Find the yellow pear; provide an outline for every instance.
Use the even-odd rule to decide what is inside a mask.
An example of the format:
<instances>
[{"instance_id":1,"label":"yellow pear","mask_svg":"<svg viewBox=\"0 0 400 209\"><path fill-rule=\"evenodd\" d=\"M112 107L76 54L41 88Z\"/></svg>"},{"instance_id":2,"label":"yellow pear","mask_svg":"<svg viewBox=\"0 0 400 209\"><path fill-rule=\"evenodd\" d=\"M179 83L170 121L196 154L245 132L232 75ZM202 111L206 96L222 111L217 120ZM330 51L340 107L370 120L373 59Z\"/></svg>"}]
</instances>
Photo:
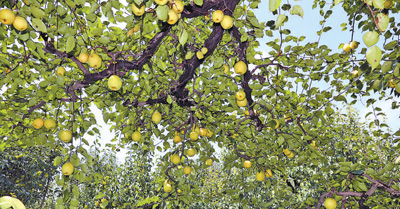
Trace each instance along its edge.
<instances>
[{"instance_id":1,"label":"yellow pear","mask_svg":"<svg viewBox=\"0 0 400 209\"><path fill-rule=\"evenodd\" d=\"M157 111L153 113L152 118L153 123L157 124L160 123L161 119L161 114Z\"/></svg>"},{"instance_id":2,"label":"yellow pear","mask_svg":"<svg viewBox=\"0 0 400 209\"><path fill-rule=\"evenodd\" d=\"M246 100L246 95L244 91L241 90L237 92L236 95L236 99L240 101L244 100L245 98Z\"/></svg>"},{"instance_id":3,"label":"yellow pear","mask_svg":"<svg viewBox=\"0 0 400 209\"><path fill-rule=\"evenodd\" d=\"M261 172L257 172L256 175L256 180L259 181L264 181L265 179L265 175L263 171L259 171Z\"/></svg>"},{"instance_id":4,"label":"yellow pear","mask_svg":"<svg viewBox=\"0 0 400 209\"><path fill-rule=\"evenodd\" d=\"M96 54L94 53L90 55L88 59L88 62L91 67L96 69L100 67L101 67L102 63L102 59Z\"/></svg>"},{"instance_id":5,"label":"yellow pear","mask_svg":"<svg viewBox=\"0 0 400 209\"><path fill-rule=\"evenodd\" d=\"M200 136L204 137L205 136L207 135L208 130L205 128L200 128L199 132Z\"/></svg>"},{"instance_id":6,"label":"yellow pear","mask_svg":"<svg viewBox=\"0 0 400 209\"><path fill-rule=\"evenodd\" d=\"M252 164L251 161L247 160L245 160L243 165L244 165L245 168L250 168Z\"/></svg>"},{"instance_id":7,"label":"yellow pear","mask_svg":"<svg viewBox=\"0 0 400 209\"><path fill-rule=\"evenodd\" d=\"M140 141L141 137L141 133L139 131L135 131L132 136L132 140L135 141Z\"/></svg>"},{"instance_id":8,"label":"yellow pear","mask_svg":"<svg viewBox=\"0 0 400 209\"><path fill-rule=\"evenodd\" d=\"M188 175L191 173L191 168L188 166L187 165L184 169L184 173Z\"/></svg>"},{"instance_id":9,"label":"yellow pear","mask_svg":"<svg viewBox=\"0 0 400 209\"><path fill-rule=\"evenodd\" d=\"M209 166L211 166L213 162L212 159L207 159L206 161L206 165Z\"/></svg>"},{"instance_id":10,"label":"yellow pear","mask_svg":"<svg viewBox=\"0 0 400 209\"><path fill-rule=\"evenodd\" d=\"M145 12L145 5L143 3L140 5L138 5L135 3L132 4L132 9L133 13L137 16L142 16Z\"/></svg>"},{"instance_id":11,"label":"yellow pear","mask_svg":"<svg viewBox=\"0 0 400 209\"><path fill-rule=\"evenodd\" d=\"M169 184L164 184L164 191L168 193L172 191L172 186Z\"/></svg>"},{"instance_id":12,"label":"yellow pear","mask_svg":"<svg viewBox=\"0 0 400 209\"><path fill-rule=\"evenodd\" d=\"M33 124L31 125L33 125L35 129L39 129L44 125L44 121L40 118L36 118L33 122Z\"/></svg>"},{"instance_id":13,"label":"yellow pear","mask_svg":"<svg viewBox=\"0 0 400 209\"><path fill-rule=\"evenodd\" d=\"M204 55L207 54L208 50L206 47L203 47L201 50L201 51Z\"/></svg>"},{"instance_id":14,"label":"yellow pear","mask_svg":"<svg viewBox=\"0 0 400 209\"><path fill-rule=\"evenodd\" d=\"M62 167L62 173L67 176L71 175L72 174L74 170L74 166L69 162L66 162Z\"/></svg>"},{"instance_id":15,"label":"yellow pear","mask_svg":"<svg viewBox=\"0 0 400 209\"><path fill-rule=\"evenodd\" d=\"M224 64L223 67L225 75L226 74L230 71L228 70L230 70L228 65Z\"/></svg>"},{"instance_id":16,"label":"yellow pear","mask_svg":"<svg viewBox=\"0 0 400 209\"><path fill-rule=\"evenodd\" d=\"M195 131L192 131L190 134L190 138L192 141L196 141L198 139L199 133Z\"/></svg>"},{"instance_id":17,"label":"yellow pear","mask_svg":"<svg viewBox=\"0 0 400 209\"><path fill-rule=\"evenodd\" d=\"M122 87L122 82L120 78L116 75L112 75L108 80L108 86L110 90L117 91Z\"/></svg>"},{"instance_id":18,"label":"yellow pear","mask_svg":"<svg viewBox=\"0 0 400 209\"><path fill-rule=\"evenodd\" d=\"M196 55L199 60L204 59L204 55L201 51L198 51L197 50Z\"/></svg>"},{"instance_id":19,"label":"yellow pear","mask_svg":"<svg viewBox=\"0 0 400 209\"><path fill-rule=\"evenodd\" d=\"M196 152L195 149L191 148L189 148L187 152L188 156L193 157L194 156Z\"/></svg>"},{"instance_id":20,"label":"yellow pear","mask_svg":"<svg viewBox=\"0 0 400 209\"><path fill-rule=\"evenodd\" d=\"M243 107L247 106L247 99L246 98L243 100L236 100L236 102L239 107Z\"/></svg>"},{"instance_id":21,"label":"yellow pear","mask_svg":"<svg viewBox=\"0 0 400 209\"><path fill-rule=\"evenodd\" d=\"M85 52L86 53L81 53L78 58L78 60L82 63L86 63L88 61L89 55Z\"/></svg>"},{"instance_id":22,"label":"yellow pear","mask_svg":"<svg viewBox=\"0 0 400 209\"><path fill-rule=\"evenodd\" d=\"M271 178L273 175L272 171L270 170L272 169L267 169L266 172L266 177Z\"/></svg>"},{"instance_id":23,"label":"yellow pear","mask_svg":"<svg viewBox=\"0 0 400 209\"><path fill-rule=\"evenodd\" d=\"M177 143L181 142L181 137L179 135L175 135L177 136L174 136L173 140L176 144Z\"/></svg>"},{"instance_id":24,"label":"yellow pear","mask_svg":"<svg viewBox=\"0 0 400 209\"><path fill-rule=\"evenodd\" d=\"M45 128L50 129L48 130L55 128L56 124L55 120L51 119L48 119L44 121L44 124Z\"/></svg>"},{"instance_id":25,"label":"yellow pear","mask_svg":"<svg viewBox=\"0 0 400 209\"><path fill-rule=\"evenodd\" d=\"M65 70L65 68L61 66L57 68L56 74L62 76L64 76Z\"/></svg>"},{"instance_id":26,"label":"yellow pear","mask_svg":"<svg viewBox=\"0 0 400 209\"><path fill-rule=\"evenodd\" d=\"M167 23L171 25L175 24L177 22L179 18L177 13L173 10L169 10L168 14Z\"/></svg>"},{"instance_id":27,"label":"yellow pear","mask_svg":"<svg viewBox=\"0 0 400 209\"><path fill-rule=\"evenodd\" d=\"M352 48L351 48L350 44L347 43L343 45L343 51L347 53L348 52L350 52Z\"/></svg>"},{"instance_id":28,"label":"yellow pear","mask_svg":"<svg viewBox=\"0 0 400 209\"><path fill-rule=\"evenodd\" d=\"M179 0L174 0L172 3L170 0L170 6L172 9L173 10L178 14L182 13L182 12L184 8L184 7L183 3Z\"/></svg>"},{"instance_id":29,"label":"yellow pear","mask_svg":"<svg viewBox=\"0 0 400 209\"><path fill-rule=\"evenodd\" d=\"M8 9L1 9L0 12L0 22L4 24L9 25L13 23L15 19L15 15L14 12Z\"/></svg>"},{"instance_id":30,"label":"yellow pear","mask_svg":"<svg viewBox=\"0 0 400 209\"><path fill-rule=\"evenodd\" d=\"M15 18L15 19L13 23L13 25L16 30L23 31L27 29L28 25L27 20L26 22L25 18L18 16L16 17Z\"/></svg>"},{"instance_id":31,"label":"yellow pear","mask_svg":"<svg viewBox=\"0 0 400 209\"><path fill-rule=\"evenodd\" d=\"M220 23L223 29L227 30L233 27L233 18L231 16L225 15L223 19Z\"/></svg>"},{"instance_id":32,"label":"yellow pear","mask_svg":"<svg viewBox=\"0 0 400 209\"><path fill-rule=\"evenodd\" d=\"M175 154L171 156L171 162L176 165L180 163L181 161L181 160L178 154Z\"/></svg>"},{"instance_id":33,"label":"yellow pear","mask_svg":"<svg viewBox=\"0 0 400 209\"><path fill-rule=\"evenodd\" d=\"M71 141L72 137L72 133L68 130L63 130L59 133L59 137L63 142L67 143Z\"/></svg>"},{"instance_id":34,"label":"yellow pear","mask_svg":"<svg viewBox=\"0 0 400 209\"><path fill-rule=\"evenodd\" d=\"M212 18L215 23L219 23L223 20L224 16L224 14L221 10L217 10L212 13Z\"/></svg>"},{"instance_id":35,"label":"yellow pear","mask_svg":"<svg viewBox=\"0 0 400 209\"><path fill-rule=\"evenodd\" d=\"M244 61L241 61L237 62L234 66L235 72L238 74L242 75L246 73L247 69L247 67L246 63L242 62Z\"/></svg>"},{"instance_id":36,"label":"yellow pear","mask_svg":"<svg viewBox=\"0 0 400 209\"><path fill-rule=\"evenodd\" d=\"M325 198L324 205L326 209L335 209L337 207L337 203L335 199L331 198L327 198L326 200Z\"/></svg>"}]
</instances>

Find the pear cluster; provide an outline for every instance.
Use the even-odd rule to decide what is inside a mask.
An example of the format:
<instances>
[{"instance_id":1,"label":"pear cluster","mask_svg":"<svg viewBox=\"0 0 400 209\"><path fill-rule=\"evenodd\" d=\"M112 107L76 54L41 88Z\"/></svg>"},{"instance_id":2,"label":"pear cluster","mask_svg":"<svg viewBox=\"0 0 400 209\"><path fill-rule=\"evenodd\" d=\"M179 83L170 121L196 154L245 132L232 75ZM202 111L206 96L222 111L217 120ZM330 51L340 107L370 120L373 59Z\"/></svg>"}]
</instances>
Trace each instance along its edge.
<instances>
[{"instance_id":1,"label":"pear cluster","mask_svg":"<svg viewBox=\"0 0 400 209\"><path fill-rule=\"evenodd\" d=\"M154 1L157 6L161 6L168 5L168 10L166 22L171 25L174 25L180 18L184 8L184 4L179 0L156 0ZM145 11L146 8L144 3L143 3L139 5L133 2L132 6L132 10L133 14L137 16L141 16L144 15ZM136 30L132 29L128 32L128 36L134 34L132 33Z\"/></svg>"},{"instance_id":2,"label":"pear cluster","mask_svg":"<svg viewBox=\"0 0 400 209\"><path fill-rule=\"evenodd\" d=\"M358 48L358 44L360 44L356 41L352 41L352 42L344 44L343 47L343 51L347 53L351 51L352 50L354 50Z\"/></svg>"},{"instance_id":3,"label":"pear cluster","mask_svg":"<svg viewBox=\"0 0 400 209\"><path fill-rule=\"evenodd\" d=\"M289 158L293 158L294 156L294 152L290 150L286 149L283 150L283 151L285 155Z\"/></svg>"},{"instance_id":4,"label":"pear cluster","mask_svg":"<svg viewBox=\"0 0 400 209\"><path fill-rule=\"evenodd\" d=\"M2 24L9 25L13 24L14 28L19 31L23 31L27 29L28 25L28 24L25 18L22 17L14 14L14 12L8 9L1 9L0 12L0 21Z\"/></svg>"},{"instance_id":5,"label":"pear cluster","mask_svg":"<svg viewBox=\"0 0 400 209\"><path fill-rule=\"evenodd\" d=\"M223 11L219 10L217 10L212 13L212 19L214 23L219 23L223 29L227 30L233 27L233 18L231 16L227 15L224 14Z\"/></svg>"},{"instance_id":6,"label":"pear cluster","mask_svg":"<svg viewBox=\"0 0 400 209\"><path fill-rule=\"evenodd\" d=\"M241 90L237 92L236 95L236 102L239 107L243 107L247 106L247 104L246 93L243 91Z\"/></svg>"}]
</instances>

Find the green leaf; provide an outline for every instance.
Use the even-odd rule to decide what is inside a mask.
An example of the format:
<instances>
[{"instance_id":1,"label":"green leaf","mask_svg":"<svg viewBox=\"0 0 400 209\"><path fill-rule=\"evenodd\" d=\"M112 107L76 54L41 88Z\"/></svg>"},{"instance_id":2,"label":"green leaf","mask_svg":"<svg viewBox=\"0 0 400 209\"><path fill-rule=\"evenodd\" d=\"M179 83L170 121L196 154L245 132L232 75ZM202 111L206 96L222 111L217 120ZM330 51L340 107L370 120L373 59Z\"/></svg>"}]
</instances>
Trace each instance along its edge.
<instances>
[{"instance_id":1,"label":"green leaf","mask_svg":"<svg viewBox=\"0 0 400 209\"><path fill-rule=\"evenodd\" d=\"M269 10L272 12L276 10L278 10L276 9L280 6L281 0L270 0L269 3Z\"/></svg>"},{"instance_id":2,"label":"green leaf","mask_svg":"<svg viewBox=\"0 0 400 209\"><path fill-rule=\"evenodd\" d=\"M164 6L157 6L156 11L157 16L159 20L166 21L168 17L168 12L169 10L167 5L162 5Z\"/></svg>"},{"instance_id":3,"label":"green leaf","mask_svg":"<svg viewBox=\"0 0 400 209\"><path fill-rule=\"evenodd\" d=\"M194 0L194 3L199 6L202 6L203 4L203 0Z\"/></svg>"},{"instance_id":4,"label":"green leaf","mask_svg":"<svg viewBox=\"0 0 400 209\"><path fill-rule=\"evenodd\" d=\"M185 45L188 39L188 34L186 30L184 29L181 34L179 38L179 41L181 45Z\"/></svg>"},{"instance_id":5,"label":"green leaf","mask_svg":"<svg viewBox=\"0 0 400 209\"><path fill-rule=\"evenodd\" d=\"M363 40L365 44L366 44L368 48L369 47L375 44L379 41L379 34L375 31L371 31L367 32L367 33L363 35Z\"/></svg>"},{"instance_id":6,"label":"green leaf","mask_svg":"<svg viewBox=\"0 0 400 209\"><path fill-rule=\"evenodd\" d=\"M7 209L13 207L11 208L18 209L26 209L26 208L22 202L18 199L13 197L8 196L4 196L0 198L0 209Z\"/></svg>"},{"instance_id":7,"label":"green leaf","mask_svg":"<svg viewBox=\"0 0 400 209\"><path fill-rule=\"evenodd\" d=\"M73 50L75 46L76 41L74 37L73 36L69 36L67 39L66 46L66 51L67 53Z\"/></svg>"},{"instance_id":8,"label":"green leaf","mask_svg":"<svg viewBox=\"0 0 400 209\"><path fill-rule=\"evenodd\" d=\"M42 21L43 20L41 20L37 18L32 18L32 24L33 28L38 30L44 33L47 33L47 29L45 25Z\"/></svg>"},{"instance_id":9,"label":"green leaf","mask_svg":"<svg viewBox=\"0 0 400 209\"><path fill-rule=\"evenodd\" d=\"M383 31L382 32L386 30L388 26L389 22L389 17L386 15L382 13L378 13L377 16L377 20L379 28L379 30Z\"/></svg>"},{"instance_id":10,"label":"green leaf","mask_svg":"<svg viewBox=\"0 0 400 209\"><path fill-rule=\"evenodd\" d=\"M33 15L34 16L37 18L42 19L45 15L45 14L40 8L33 6L31 8L31 12Z\"/></svg>"},{"instance_id":11,"label":"green leaf","mask_svg":"<svg viewBox=\"0 0 400 209\"><path fill-rule=\"evenodd\" d=\"M334 4L336 5L343 1L344 0L334 0Z\"/></svg>"},{"instance_id":12,"label":"green leaf","mask_svg":"<svg viewBox=\"0 0 400 209\"><path fill-rule=\"evenodd\" d=\"M292 9L290 10L290 14L293 15L297 15L303 17L304 13L304 12L301 6L297 5L294 5Z\"/></svg>"},{"instance_id":13,"label":"green leaf","mask_svg":"<svg viewBox=\"0 0 400 209\"><path fill-rule=\"evenodd\" d=\"M286 16L287 15L281 14L280 14L277 19L276 21L275 28L276 29L282 25L283 25L284 20L285 22Z\"/></svg>"},{"instance_id":14,"label":"green leaf","mask_svg":"<svg viewBox=\"0 0 400 209\"><path fill-rule=\"evenodd\" d=\"M167 101L170 105L173 101L173 100L170 94L169 96L168 94Z\"/></svg>"},{"instance_id":15,"label":"green leaf","mask_svg":"<svg viewBox=\"0 0 400 209\"><path fill-rule=\"evenodd\" d=\"M373 0L373 6L379 9L384 9L384 4L385 0Z\"/></svg>"},{"instance_id":16,"label":"green leaf","mask_svg":"<svg viewBox=\"0 0 400 209\"><path fill-rule=\"evenodd\" d=\"M371 66L372 70L374 70L380 63L382 56L382 51L378 48L380 47L375 46L373 47L367 51L366 55L367 61Z\"/></svg>"}]
</instances>

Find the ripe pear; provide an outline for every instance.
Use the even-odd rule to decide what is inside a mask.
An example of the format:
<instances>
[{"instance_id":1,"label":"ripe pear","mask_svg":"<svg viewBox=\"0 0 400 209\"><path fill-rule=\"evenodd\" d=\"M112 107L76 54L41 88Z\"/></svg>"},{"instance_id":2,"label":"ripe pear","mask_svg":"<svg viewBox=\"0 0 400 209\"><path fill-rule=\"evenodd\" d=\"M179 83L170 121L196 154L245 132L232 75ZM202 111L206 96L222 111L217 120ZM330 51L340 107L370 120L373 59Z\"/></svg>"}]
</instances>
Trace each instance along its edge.
<instances>
[{"instance_id":1,"label":"ripe pear","mask_svg":"<svg viewBox=\"0 0 400 209\"><path fill-rule=\"evenodd\" d=\"M199 60L204 59L204 55L201 51L198 51L197 50L196 55Z\"/></svg>"},{"instance_id":2,"label":"ripe pear","mask_svg":"<svg viewBox=\"0 0 400 209\"><path fill-rule=\"evenodd\" d=\"M206 164L207 166L211 166L213 162L212 159L211 160L210 158L206 160Z\"/></svg>"},{"instance_id":3,"label":"ripe pear","mask_svg":"<svg viewBox=\"0 0 400 209\"><path fill-rule=\"evenodd\" d=\"M33 124L31 125L33 125L35 129L39 129L44 125L44 121L40 118L36 118L33 122Z\"/></svg>"},{"instance_id":4,"label":"ripe pear","mask_svg":"<svg viewBox=\"0 0 400 209\"><path fill-rule=\"evenodd\" d=\"M225 75L226 74L230 71L228 70L230 70L228 65L224 64L223 67Z\"/></svg>"},{"instance_id":5,"label":"ripe pear","mask_svg":"<svg viewBox=\"0 0 400 209\"><path fill-rule=\"evenodd\" d=\"M250 168L252 164L251 161L247 160L245 160L243 166L246 168Z\"/></svg>"},{"instance_id":6,"label":"ripe pear","mask_svg":"<svg viewBox=\"0 0 400 209\"><path fill-rule=\"evenodd\" d=\"M350 48L353 49L357 49L358 47L358 42L356 41L352 41L350 44Z\"/></svg>"},{"instance_id":7,"label":"ripe pear","mask_svg":"<svg viewBox=\"0 0 400 209\"><path fill-rule=\"evenodd\" d=\"M137 3L133 3L132 6L132 12L137 16L142 16L145 12L145 5L143 3L140 5L135 4Z\"/></svg>"},{"instance_id":8,"label":"ripe pear","mask_svg":"<svg viewBox=\"0 0 400 209\"><path fill-rule=\"evenodd\" d=\"M168 24L173 25L177 22L179 18L177 13L173 10L169 10L168 15L167 22Z\"/></svg>"},{"instance_id":9,"label":"ripe pear","mask_svg":"<svg viewBox=\"0 0 400 209\"><path fill-rule=\"evenodd\" d=\"M157 124L160 123L161 119L161 114L157 111L153 113L152 118L153 123Z\"/></svg>"},{"instance_id":10,"label":"ripe pear","mask_svg":"<svg viewBox=\"0 0 400 209\"><path fill-rule=\"evenodd\" d=\"M200 128L199 132L200 136L204 137L205 136L207 135L208 130L205 128Z\"/></svg>"},{"instance_id":11,"label":"ripe pear","mask_svg":"<svg viewBox=\"0 0 400 209\"><path fill-rule=\"evenodd\" d=\"M171 156L171 162L176 165L180 163L181 161L180 157L178 156L180 155L175 154Z\"/></svg>"},{"instance_id":12,"label":"ripe pear","mask_svg":"<svg viewBox=\"0 0 400 209\"><path fill-rule=\"evenodd\" d=\"M208 50L206 47L203 47L201 50L201 51L204 55L207 54Z\"/></svg>"},{"instance_id":13,"label":"ripe pear","mask_svg":"<svg viewBox=\"0 0 400 209\"><path fill-rule=\"evenodd\" d=\"M67 143L71 141L72 137L72 133L68 130L63 130L59 133L59 137L63 142Z\"/></svg>"},{"instance_id":14,"label":"ripe pear","mask_svg":"<svg viewBox=\"0 0 400 209\"><path fill-rule=\"evenodd\" d=\"M271 170L271 169L267 169L265 175L266 173L266 177L270 178L274 175L273 174Z\"/></svg>"},{"instance_id":15,"label":"ripe pear","mask_svg":"<svg viewBox=\"0 0 400 209\"><path fill-rule=\"evenodd\" d=\"M351 51L351 47L350 44L347 43L343 45L343 51L346 52L346 53Z\"/></svg>"},{"instance_id":16,"label":"ripe pear","mask_svg":"<svg viewBox=\"0 0 400 209\"><path fill-rule=\"evenodd\" d=\"M187 152L188 156L193 157L194 156L196 152L195 149L191 148L190 149L189 148Z\"/></svg>"},{"instance_id":17,"label":"ripe pear","mask_svg":"<svg viewBox=\"0 0 400 209\"><path fill-rule=\"evenodd\" d=\"M13 23L15 19L15 15L14 12L8 9L1 9L0 12L0 22L4 24L9 25Z\"/></svg>"},{"instance_id":18,"label":"ripe pear","mask_svg":"<svg viewBox=\"0 0 400 209\"><path fill-rule=\"evenodd\" d=\"M177 136L174 136L173 140L176 144L177 143L181 142L181 137L179 135L175 135Z\"/></svg>"},{"instance_id":19,"label":"ripe pear","mask_svg":"<svg viewBox=\"0 0 400 209\"><path fill-rule=\"evenodd\" d=\"M74 170L74 166L69 162L66 162L62 167L62 173L67 176L71 175L72 174Z\"/></svg>"},{"instance_id":20,"label":"ripe pear","mask_svg":"<svg viewBox=\"0 0 400 209\"><path fill-rule=\"evenodd\" d=\"M219 23L223 20L224 16L224 14L221 10L217 10L212 13L212 18L215 23Z\"/></svg>"},{"instance_id":21,"label":"ripe pear","mask_svg":"<svg viewBox=\"0 0 400 209\"><path fill-rule=\"evenodd\" d=\"M265 179L265 175L263 171L259 171L261 172L257 172L256 175L256 180L259 181L264 181Z\"/></svg>"},{"instance_id":22,"label":"ripe pear","mask_svg":"<svg viewBox=\"0 0 400 209\"><path fill-rule=\"evenodd\" d=\"M96 54L94 53L90 55L88 59L88 62L91 67L96 69L100 67L101 67L102 63L102 59Z\"/></svg>"},{"instance_id":23,"label":"ripe pear","mask_svg":"<svg viewBox=\"0 0 400 209\"><path fill-rule=\"evenodd\" d=\"M16 30L23 31L27 29L28 25L27 20L26 22L25 18L18 16L16 17L15 18L15 19L13 23L13 25Z\"/></svg>"},{"instance_id":24,"label":"ripe pear","mask_svg":"<svg viewBox=\"0 0 400 209\"><path fill-rule=\"evenodd\" d=\"M220 23L223 29L227 30L233 27L233 18L231 16L225 15L223 19Z\"/></svg>"},{"instance_id":25,"label":"ripe pear","mask_svg":"<svg viewBox=\"0 0 400 209\"><path fill-rule=\"evenodd\" d=\"M184 169L184 173L187 175L189 175L191 172L191 168L188 166L187 165Z\"/></svg>"},{"instance_id":26,"label":"ripe pear","mask_svg":"<svg viewBox=\"0 0 400 209\"><path fill-rule=\"evenodd\" d=\"M141 133L139 131L135 131L132 136L132 140L138 142L136 141L140 141L141 137Z\"/></svg>"},{"instance_id":27,"label":"ripe pear","mask_svg":"<svg viewBox=\"0 0 400 209\"><path fill-rule=\"evenodd\" d=\"M242 75L246 73L247 69L247 67L246 63L242 62L244 61L241 61L237 62L234 66L235 72L238 74Z\"/></svg>"},{"instance_id":28,"label":"ripe pear","mask_svg":"<svg viewBox=\"0 0 400 209\"><path fill-rule=\"evenodd\" d=\"M164 184L164 191L168 193L172 191L172 186L169 184Z\"/></svg>"},{"instance_id":29,"label":"ripe pear","mask_svg":"<svg viewBox=\"0 0 400 209\"><path fill-rule=\"evenodd\" d=\"M85 52L86 53L81 53L78 58L78 60L82 63L86 63L88 61L89 55Z\"/></svg>"},{"instance_id":30,"label":"ripe pear","mask_svg":"<svg viewBox=\"0 0 400 209\"><path fill-rule=\"evenodd\" d=\"M190 138L192 141L196 141L198 139L199 133L195 131L192 131L190 134Z\"/></svg>"},{"instance_id":31,"label":"ripe pear","mask_svg":"<svg viewBox=\"0 0 400 209\"><path fill-rule=\"evenodd\" d=\"M239 107L243 107L247 106L247 99L246 98L243 100L236 100L236 102Z\"/></svg>"},{"instance_id":32,"label":"ripe pear","mask_svg":"<svg viewBox=\"0 0 400 209\"><path fill-rule=\"evenodd\" d=\"M56 124L55 120L51 119L48 119L44 121L44 125L46 129L47 128L49 130L55 128Z\"/></svg>"},{"instance_id":33,"label":"ripe pear","mask_svg":"<svg viewBox=\"0 0 400 209\"><path fill-rule=\"evenodd\" d=\"M246 95L244 91L241 90L237 92L236 95L236 99L240 101L244 100L245 98L246 100Z\"/></svg>"},{"instance_id":34,"label":"ripe pear","mask_svg":"<svg viewBox=\"0 0 400 209\"><path fill-rule=\"evenodd\" d=\"M57 68L56 74L62 76L64 76L65 70L65 68L61 66Z\"/></svg>"},{"instance_id":35,"label":"ripe pear","mask_svg":"<svg viewBox=\"0 0 400 209\"><path fill-rule=\"evenodd\" d=\"M184 8L184 7L183 3L179 0L175 0L174 2L170 2L170 9L171 7L173 11L174 10L177 14L183 13L182 12Z\"/></svg>"},{"instance_id":36,"label":"ripe pear","mask_svg":"<svg viewBox=\"0 0 400 209\"><path fill-rule=\"evenodd\" d=\"M120 78L116 75L112 75L108 80L108 86L110 90L117 91L122 87L122 82Z\"/></svg>"},{"instance_id":37,"label":"ripe pear","mask_svg":"<svg viewBox=\"0 0 400 209\"><path fill-rule=\"evenodd\" d=\"M337 207L337 203L335 199L331 198L327 198L326 200L325 198L324 205L326 209L335 209Z\"/></svg>"}]
</instances>

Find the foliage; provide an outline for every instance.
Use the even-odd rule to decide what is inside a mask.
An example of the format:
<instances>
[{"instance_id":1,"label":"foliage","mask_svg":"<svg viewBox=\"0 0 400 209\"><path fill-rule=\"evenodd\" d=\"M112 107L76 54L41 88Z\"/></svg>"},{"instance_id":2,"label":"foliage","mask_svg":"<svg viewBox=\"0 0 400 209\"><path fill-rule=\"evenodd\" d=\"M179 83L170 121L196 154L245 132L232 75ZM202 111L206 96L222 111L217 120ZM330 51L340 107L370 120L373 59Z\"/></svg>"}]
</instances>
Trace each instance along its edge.
<instances>
[{"instance_id":1,"label":"foliage","mask_svg":"<svg viewBox=\"0 0 400 209\"><path fill-rule=\"evenodd\" d=\"M178 0L170 1L171 9L157 0L128 0L127 5L115 0L99 2L90 0L64 1L26 0L22 1L0 0L0 5L12 10L28 21L28 29L21 31L18 25L0 24L0 92L0 137L0 150L4 151L13 148L29 149L40 145L49 150L61 150L52 163L44 161L48 165L60 166L69 160L76 168L71 176L55 176L55 182L60 190L54 192L55 208L78 208L88 201L90 205L101 198L106 198L102 205L121 207L126 203L141 207L183 207L207 197L206 203L217 204L226 201L246 207L321 207L325 197L335 197L341 206L363 208L395 205L400 194L398 182L399 170L394 158L399 149L398 140L399 131L393 133L378 116L385 113L376 104L377 99L391 102L393 110L400 107L395 98L400 92L398 15L400 7L398 2L388 5L389 0L340 1L314 1L312 10L304 10L297 1L223 0L183 0L183 12L175 14L172 7ZM126 167L117 167L113 155L93 156L88 148L88 136L99 137L100 131L91 109L94 105L101 111L103 119L116 134L113 139L101 139L101 143L107 140L117 143L106 145L113 150L128 148L134 158L128 158ZM335 25L329 26L329 18L337 8L349 19L340 26L349 34L349 41L366 42L368 46L339 49L319 42ZM306 36L296 36L284 25L294 17L300 18L308 13L319 13L321 29L317 31L318 39L305 42ZM344 104L353 105L361 99L373 108L374 122L360 127L348 111L342 120L334 107ZM223 162L215 172L228 171L223 181L200 183L207 178L205 161L209 158ZM235 20L233 27L225 30L209 16L218 9ZM269 2L268 22L260 22L254 11L264 2ZM56 128L34 128L32 124L35 118L55 119ZM255 172L273 169L274 177L261 182L254 182ZM192 174L185 174L169 158L176 153L182 160L179 165L192 167ZM59 139L58 133L65 129L72 133L72 143L65 143ZM365 34L374 30L378 36L356 37L354 31ZM196 148L196 158L187 157L187 148ZM243 160L251 160L252 168L243 171ZM220 184L223 191L217 190L208 194L206 189ZM216 153L220 148L227 152L223 159L218 159ZM141 133L140 141L134 142L131 136L136 131ZM245 99L237 101L236 92L245 91ZM269 51L265 54L259 40L265 40ZM172 192L163 192L166 182L172 186ZM161 122L151 117L157 112L161 113ZM128 185L141 192L124 191ZM178 134L183 140L177 143L172 140ZM190 134L197 131L202 136L197 139ZM87 53L89 60L81 60L82 53ZM145 10L143 15L135 9L143 6ZM239 61L245 62L247 68L238 67ZM229 172L237 169L240 174L232 176ZM56 72L61 65L67 72ZM118 192L123 192L122 199L118 199ZM151 162L155 162L154 174L152 170ZM199 128L203 128L207 131L201 134ZM161 157L152 160L157 153Z\"/></svg>"}]
</instances>

